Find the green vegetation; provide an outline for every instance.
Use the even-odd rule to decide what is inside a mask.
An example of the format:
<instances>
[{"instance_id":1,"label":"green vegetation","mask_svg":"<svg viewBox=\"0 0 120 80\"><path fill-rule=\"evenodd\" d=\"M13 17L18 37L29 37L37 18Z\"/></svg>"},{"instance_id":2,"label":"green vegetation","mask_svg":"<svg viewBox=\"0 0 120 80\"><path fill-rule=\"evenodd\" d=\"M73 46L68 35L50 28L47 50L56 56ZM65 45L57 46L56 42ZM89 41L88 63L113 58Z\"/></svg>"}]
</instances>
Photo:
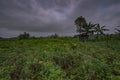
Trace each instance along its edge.
<instances>
[{"instance_id":1,"label":"green vegetation","mask_svg":"<svg viewBox=\"0 0 120 80\"><path fill-rule=\"evenodd\" d=\"M5 38L0 37L0 80L120 80L120 31L119 27L115 28L116 32L116 34L104 34L103 35L104 31L108 31L108 29L105 29L105 26L101 26L98 24L92 24L91 22L87 23L84 17L80 16L75 21L75 23L77 27L77 31L80 35L75 35L74 38L70 37L60 37L56 34L49 36L45 38L41 37L42 38L33 37L35 36L31 37L29 33L25 32L17 37L8 39L3 39ZM76 38L79 37L80 41Z\"/></svg>"},{"instance_id":2,"label":"green vegetation","mask_svg":"<svg viewBox=\"0 0 120 80\"><path fill-rule=\"evenodd\" d=\"M96 39L97 37L97 40L99 35L103 35L104 33L104 31L109 31L109 29L104 28L107 26L100 26L100 24L92 24L91 22L87 23L86 19L82 16L81 16L79 17L75 20L75 24L77 28L77 33L78 31L80 40L85 41L89 39L90 35L92 35L97 34ZM118 29L117 28L117 30L118 30Z\"/></svg>"},{"instance_id":3,"label":"green vegetation","mask_svg":"<svg viewBox=\"0 0 120 80\"><path fill-rule=\"evenodd\" d=\"M97 42L96 40L92 41L82 42L77 40L79 39L76 38L50 38L30 39L22 39L4 40L0 40L0 80L120 80L120 40L117 39L119 38L114 39L114 38L109 39L110 36L105 38L110 40L102 40L102 38L100 38Z\"/></svg>"},{"instance_id":4,"label":"green vegetation","mask_svg":"<svg viewBox=\"0 0 120 80\"><path fill-rule=\"evenodd\" d=\"M92 22L87 23L86 19L83 17L82 16L78 17L75 21L75 25L77 26L77 32L81 33L79 34L84 34L88 35L94 32L94 27L97 25L95 24L90 23Z\"/></svg>"}]
</instances>

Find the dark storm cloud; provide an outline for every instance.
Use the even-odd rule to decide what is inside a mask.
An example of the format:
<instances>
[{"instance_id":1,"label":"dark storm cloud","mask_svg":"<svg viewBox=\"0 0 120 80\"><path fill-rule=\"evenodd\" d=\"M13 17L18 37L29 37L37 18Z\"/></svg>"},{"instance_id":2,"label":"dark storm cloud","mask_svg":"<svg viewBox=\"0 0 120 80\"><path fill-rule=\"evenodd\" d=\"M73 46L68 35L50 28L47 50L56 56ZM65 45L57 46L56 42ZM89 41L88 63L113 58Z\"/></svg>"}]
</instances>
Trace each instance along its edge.
<instances>
[{"instance_id":1,"label":"dark storm cloud","mask_svg":"<svg viewBox=\"0 0 120 80\"><path fill-rule=\"evenodd\" d=\"M111 28L112 33L113 32L114 26L119 25L120 19L120 9L119 11L120 5L120 0L0 0L0 36L14 36L19 34L19 33L24 31L31 32L31 34L35 34L50 33L57 33L61 35L71 35L75 34L75 30L74 21L76 18L77 17L81 15L85 17L88 21L91 21L95 23L100 23L101 25L105 25L109 27L107 28ZM4 35L2 34L5 33Z\"/></svg>"},{"instance_id":2,"label":"dark storm cloud","mask_svg":"<svg viewBox=\"0 0 120 80\"><path fill-rule=\"evenodd\" d=\"M119 11L120 5L120 0L83 0L81 3L81 5L78 5L74 13L73 12L73 16L80 15L82 15L88 19L86 20L96 23L100 23L102 25L106 25L108 29L109 27L110 31L110 32L114 32L114 29L116 25L120 25L119 23L120 21L120 17L119 19L120 15L120 9Z\"/></svg>"}]
</instances>

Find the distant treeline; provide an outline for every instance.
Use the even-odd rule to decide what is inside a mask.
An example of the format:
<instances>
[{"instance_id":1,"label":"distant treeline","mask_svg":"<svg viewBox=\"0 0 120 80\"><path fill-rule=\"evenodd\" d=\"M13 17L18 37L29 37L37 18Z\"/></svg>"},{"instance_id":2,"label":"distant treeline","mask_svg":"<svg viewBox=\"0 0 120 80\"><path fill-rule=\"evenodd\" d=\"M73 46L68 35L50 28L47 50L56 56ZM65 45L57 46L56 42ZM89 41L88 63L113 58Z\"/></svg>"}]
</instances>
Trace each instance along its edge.
<instances>
[{"instance_id":1,"label":"distant treeline","mask_svg":"<svg viewBox=\"0 0 120 80\"><path fill-rule=\"evenodd\" d=\"M27 32L23 32L25 33L19 35L16 37L6 38L0 37L0 40L6 39L4 40L11 39L33 39L46 38L78 38L79 40L79 33L78 35L70 36L59 36L59 35L55 33L55 34L44 37L40 37L30 36L31 35ZM98 34L91 35L89 41L94 40L105 40L108 39L106 40L110 39L108 40L113 39L120 39L120 32L119 34L117 33L113 34L102 34L96 35Z\"/></svg>"},{"instance_id":2,"label":"distant treeline","mask_svg":"<svg viewBox=\"0 0 120 80\"><path fill-rule=\"evenodd\" d=\"M114 38L115 39L119 39L120 37L120 26L115 27L115 33L113 34L106 34L103 32L108 31L110 30L105 28L107 27L105 26L101 26L100 24L96 24L89 22L87 22L85 18L82 16L78 16L80 17L76 17L78 18L74 21L77 28L76 27L76 32L79 34L72 36L63 36L61 37L57 34L56 33L52 35L45 37L38 37L32 36L32 38L28 32L25 32L21 34L16 37L12 38L8 38L11 39L28 39L33 38L31 39L40 38L61 38L68 37L69 38L70 37L77 38L78 36L79 40L85 41L90 40L96 40L94 39L99 40L109 38L110 39ZM1 37L0 37L0 39L6 39Z\"/></svg>"},{"instance_id":3,"label":"distant treeline","mask_svg":"<svg viewBox=\"0 0 120 80\"><path fill-rule=\"evenodd\" d=\"M59 35L55 33L56 34L48 35L48 36L45 36L46 37L40 36L41 37L31 36L28 32L23 32L23 33L18 35L18 36L15 37L11 37L11 38L4 38L4 37L0 37L0 39L36 39L36 38L71 38L74 37L74 36L60 36ZM76 36L76 35L75 36Z\"/></svg>"}]
</instances>

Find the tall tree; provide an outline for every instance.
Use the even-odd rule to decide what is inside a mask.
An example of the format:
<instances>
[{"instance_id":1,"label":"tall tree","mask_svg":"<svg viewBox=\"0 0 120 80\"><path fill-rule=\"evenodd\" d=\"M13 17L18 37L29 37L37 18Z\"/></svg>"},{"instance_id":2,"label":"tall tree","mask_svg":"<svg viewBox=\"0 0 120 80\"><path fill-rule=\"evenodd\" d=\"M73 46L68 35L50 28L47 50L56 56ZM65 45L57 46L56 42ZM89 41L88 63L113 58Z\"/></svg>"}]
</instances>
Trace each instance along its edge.
<instances>
[{"instance_id":1,"label":"tall tree","mask_svg":"<svg viewBox=\"0 0 120 80\"><path fill-rule=\"evenodd\" d=\"M94 32L94 28L96 24L92 24L91 22L87 23L85 18L81 16L79 17L75 20L76 27L77 25L77 32L81 33L80 34L79 36L81 36L79 38L83 37L82 38L83 42L85 38L85 40L89 39L90 34L93 34Z\"/></svg>"},{"instance_id":2,"label":"tall tree","mask_svg":"<svg viewBox=\"0 0 120 80\"><path fill-rule=\"evenodd\" d=\"M75 24L77 27L77 33L78 31L81 35L84 31L83 25L84 27L87 23L84 17L81 16L79 17L75 20Z\"/></svg>"}]
</instances>

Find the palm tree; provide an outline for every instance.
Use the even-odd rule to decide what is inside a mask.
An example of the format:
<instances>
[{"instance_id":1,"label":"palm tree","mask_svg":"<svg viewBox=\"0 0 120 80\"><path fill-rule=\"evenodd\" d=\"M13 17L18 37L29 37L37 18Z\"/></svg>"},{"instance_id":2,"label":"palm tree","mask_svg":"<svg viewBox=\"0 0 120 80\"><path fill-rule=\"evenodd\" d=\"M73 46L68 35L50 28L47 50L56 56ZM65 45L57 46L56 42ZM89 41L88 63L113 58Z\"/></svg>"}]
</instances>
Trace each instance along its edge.
<instances>
[{"instance_id":1,"label":"palm tree","mask_svg":"<svg viewBox=\"0 0 120 80\"><path fill-rule=\"evenodd\" d=\"M105 29L106 26L102 26L102 27L98 24L96 24L96 27L94 29L97 34L97 38L98 40L98 36L101 34L104 34L104 31L109 31L109 29Z\"/></svg>"},{"instance_id":2,"label":"palm tree","mask_svg":"<svg viewBox=\"0 0 120 80\"><path fill-rule=\"evenodd\" d=\"M120 35L120 29L118 29L120 26L116 26L118 27L114 29L118 32L115 32Z\"/></svg>"},{"instance_id":3,"label":"palm tree","mask_svg":"<svg viewBox=\"0 0 120 80\"><path fill-rule=\"evenodd\" d=\"M89 37L89 39L91 39L91 35L93 35L95 31L94 29L96 25L97 24L93 24L90 22L86 25L85 29L86 33Z\"/></svg>"},{"instance_id":4,"label":"palm tree","mask_svg":"<svg viewBox=\"0 0 120 80\"><path fill-rule=\"evenodd\" d=\"M94 34L94 29L96 25L97 24L93 24L90 22L84 26L85 31L87 35Z\"/></svg>"}]
</instances>

